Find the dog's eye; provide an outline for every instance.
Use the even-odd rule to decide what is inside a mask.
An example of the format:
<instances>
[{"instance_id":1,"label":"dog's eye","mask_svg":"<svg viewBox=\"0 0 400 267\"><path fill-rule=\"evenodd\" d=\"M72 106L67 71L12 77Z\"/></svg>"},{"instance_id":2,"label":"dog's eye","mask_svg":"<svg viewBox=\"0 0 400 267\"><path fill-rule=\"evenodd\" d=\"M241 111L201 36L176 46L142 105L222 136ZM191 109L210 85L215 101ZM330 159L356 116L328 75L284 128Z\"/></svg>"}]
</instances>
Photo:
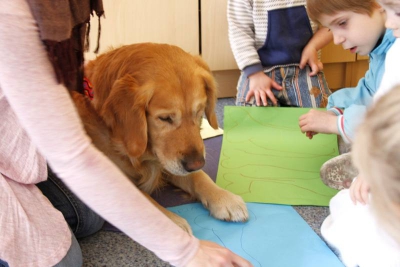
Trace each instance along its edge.
<instances>
[{"instance_id":1,"label":"dog's eye","mask_svg":"<svg viewBox=\"0 0 400 267\"><path fill-rule=\"evenodd\" d=\"M164 122L166 122L170 124L174 123L173 122L172 118L169 116L165 117L161 117L160 115L159 119Z\"/></svg>"}]
</instances>

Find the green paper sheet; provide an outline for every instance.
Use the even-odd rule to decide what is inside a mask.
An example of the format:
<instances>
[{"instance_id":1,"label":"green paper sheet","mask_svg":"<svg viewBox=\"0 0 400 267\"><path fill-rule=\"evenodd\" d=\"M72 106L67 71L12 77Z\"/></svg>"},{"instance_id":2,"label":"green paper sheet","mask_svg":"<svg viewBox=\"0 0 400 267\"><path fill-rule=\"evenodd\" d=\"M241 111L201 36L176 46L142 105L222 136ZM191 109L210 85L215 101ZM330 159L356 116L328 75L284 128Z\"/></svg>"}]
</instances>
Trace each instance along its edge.
<instances>
[{"instance_id":1,"label":"green paper sheet","mask_svg":"<svg viewBox=\"0 0 400 267\"><path fill-rule=\"evenodd\" d=\"M225 106L224 115L224 132L220 158L216 182L219 186L243 197L246 202L254 202L297 205L329 206L329 200L338 192L322 183L319 171L322 164L331 158L338 155L337 135L316 134L311 141L300 130L298 123L299 117L309 111L309 108L279 108L273 107L265 108Z\"/></svg>"}]
</instances>

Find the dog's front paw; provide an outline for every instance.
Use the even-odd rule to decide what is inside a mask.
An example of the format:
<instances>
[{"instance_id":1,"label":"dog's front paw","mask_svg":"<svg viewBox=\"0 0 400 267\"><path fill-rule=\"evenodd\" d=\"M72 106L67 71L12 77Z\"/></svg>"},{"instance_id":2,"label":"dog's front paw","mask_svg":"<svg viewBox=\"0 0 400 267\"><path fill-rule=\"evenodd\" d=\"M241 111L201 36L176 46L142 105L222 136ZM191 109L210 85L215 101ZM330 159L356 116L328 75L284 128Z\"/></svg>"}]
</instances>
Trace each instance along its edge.
<instances>
[{"instance_id":1,"label":"dog's front paw","mask_svg":"<svg viewBox=\"0 0 400 267\"><path fill-rule=\"evenodd\" d=\"M218 219L228 221L239 222L243 222L247 221L249 217L247 207L245 203L241 197L223 189L222 189L210 199L204 200L202 201L204 206L209 209L212 216Z\"/></svg>"}]
</instances>

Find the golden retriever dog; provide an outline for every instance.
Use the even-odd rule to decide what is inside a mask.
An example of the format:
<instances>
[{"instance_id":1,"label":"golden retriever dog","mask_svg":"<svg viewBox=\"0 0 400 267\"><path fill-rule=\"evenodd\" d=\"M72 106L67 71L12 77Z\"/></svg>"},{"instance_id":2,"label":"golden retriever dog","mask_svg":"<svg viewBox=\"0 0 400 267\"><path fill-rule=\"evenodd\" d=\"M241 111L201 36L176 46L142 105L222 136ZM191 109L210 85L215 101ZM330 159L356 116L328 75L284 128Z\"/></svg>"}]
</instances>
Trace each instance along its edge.
<instances>
[{"instance_id":1,"label":"golden retriever dog","mask_svg":"<svg viewBox=\"0 0 400 267\"><path fill-rule=\"evenodd\" d=\"M164 208L151 198L150 194L167 182L177 186L202 203L216 219L241 222L248 220L248 211L242 198L217 186L207 174L201 170L205 163L205 148L200 133L202 117L205 115L211 126L217 130L218 125L214 111L216 103L216 84L206 63L198 56L194 56L175 46L164 44L142 43L124 46L100 55L85 66L85 75L92 84L94 97L92 101L80 94L74 93L73 97L88 134L99 149L113 161L160 210L182 228L191 233L191 229L186 220Z\"/></svg>"}]
</instances>

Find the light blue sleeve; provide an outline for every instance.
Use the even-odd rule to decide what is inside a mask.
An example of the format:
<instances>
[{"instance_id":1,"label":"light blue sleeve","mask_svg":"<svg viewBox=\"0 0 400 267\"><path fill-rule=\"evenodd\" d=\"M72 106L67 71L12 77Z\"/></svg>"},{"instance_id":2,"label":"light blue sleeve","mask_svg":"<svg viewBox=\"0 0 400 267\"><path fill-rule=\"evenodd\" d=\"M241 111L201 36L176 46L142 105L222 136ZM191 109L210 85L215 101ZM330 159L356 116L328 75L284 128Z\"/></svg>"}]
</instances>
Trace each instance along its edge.
<instances>
[{"instance_id":1,"label":"light blue sleeve","mask_svg":"<svg viewBox=\"0 0 400 267\"><path fill-rule=\"evenodd\" d=\"M339 90L335 92L329 96L328 101L327 109L334 108L332 107L337 107L341 109L346 109L354 105L362 105L369 106L372 102L373 96L377 90L376 82L372 71L368 70L364 78L360 79L356 87L344 88Z\"/></svg>"},{"instance_id":2,"label":"light blue sleeve","mask_svg":"<svg viewBox=\"0 0 400 267\"><path fill-rule=\"evenodd\" d=\"M355 130L363 119L368 108L373 103L373 97L379 88L385 68L386 54L396 39L393 35L391 30L387 29L385 33L384 37L380 45L369 54L369 68L364 77L358 83L356 87L352 88L344 88L332 94L328 99L328 103L327 108L328 110L334 107L344 110L343 115L338 116L338 123L339 131L344 139L350 142L354 137Z\"/></svg>"},{"instance_id":3,"label":"light blue sleeve","mask_svg":"<svg viewBox=\"0 0 400 267\"><path fill-rule=\"evenodd\" d=\"M355 133L358 127L363 120L365 115L367 111L367 106L363 105L352 105L352 106L346 109L343 115L338 116L337 123L337 127L338 125L339 132L343 139L346 143L351 143L354 139Z\"/></svg>"},{"instance_id":4,"label":"light blue sleeve","mask_svg":"<svg viewBox=\"0 0 400 267\"><path fill-rule=\"evenodd\" d=\"M353 140L356 129L363 119L367 109L372 103L374 95L377 89L376 83L377 82L372 71L368 70L364 78L360 79L356 87L340 89L332 94L328 99L327 110L336 107L343 110L343 118L338 118L338 127L341 135L345 141L350 142Z\"/></svg>"}]
</instances>

